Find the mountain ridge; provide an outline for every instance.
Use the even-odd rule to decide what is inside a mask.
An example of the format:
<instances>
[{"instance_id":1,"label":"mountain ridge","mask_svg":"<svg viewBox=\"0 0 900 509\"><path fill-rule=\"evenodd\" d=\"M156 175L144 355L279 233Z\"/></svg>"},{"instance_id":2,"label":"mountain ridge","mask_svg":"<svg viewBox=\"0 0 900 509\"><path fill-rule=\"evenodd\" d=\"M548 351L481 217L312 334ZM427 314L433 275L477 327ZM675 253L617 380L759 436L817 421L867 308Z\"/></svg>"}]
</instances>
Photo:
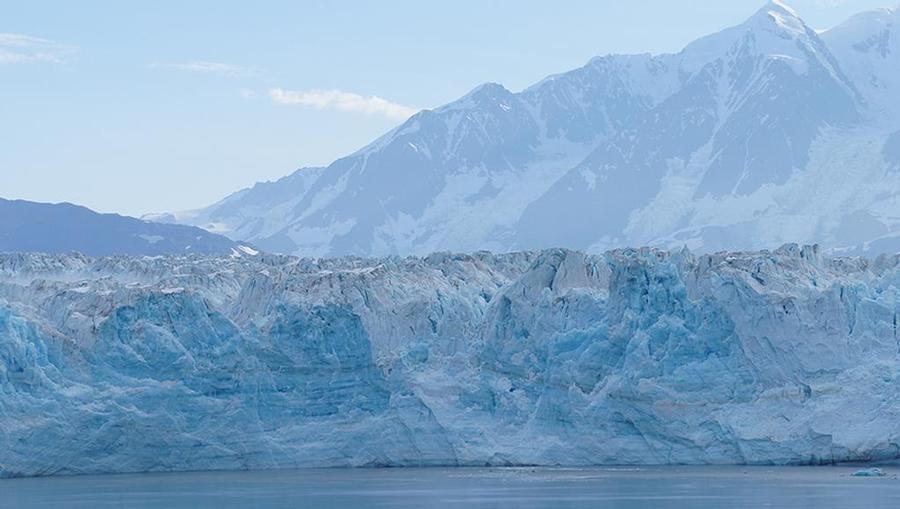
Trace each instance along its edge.
<instances>
[{"instance_id":1,"label":"mountain ridge","mask_svg":"<svg viewBox=\"0 0 900 509\"><path fill-rule=\"evenodd\" d=\"M877 186L896 190L895 176L887 170L892 161L874 156L891 153L891 135L900 131L900 80L900 52L892 47L900 37L889 38L880 51L860 51L879 44L878 34L893 27L894 10L851 20L819 34L783 2L769 2L743 23L694 41L678 53L597 56L578 69L549 76L517 93L495 83L483 83L456 101L419 113L365 147L308 176L308 183L286 207L280 197L263 207L243 206L238 196L228 205L237 212L225 215L219 203L178 221L200 226L277 251L309 256L423 254L434 251L517 250L560 246L597 252L626 245L683 246L702 251L775 247L786 242L819 242L832 251L864 253L874 245L900 249L900 232L900 197L872 190ZM829 182L845 180L839 166L852 167L866 181L826 189ZM804 204L806 191L816 195L834 193L835 200ZM849 225L861 220L873 236L860 239ZM267 227L254 232L243 225L255 222Z\"/></svg>"},{"instance_id":2,"label":"mountain ridge","mask_svg":"<svg viewBox=\"0 0 900 509\"><path fill-rule=\"evenodd\" d=\"M79 252L89 256L116 255L150 255L195 253L242 256L255 252L251 247L193 226L160 224L116 214L100 214L85 207L69 203L48 204L21 200L8 200L0 198L0 252L33 252L56 253Z\"/></svg>"}]
</instances>

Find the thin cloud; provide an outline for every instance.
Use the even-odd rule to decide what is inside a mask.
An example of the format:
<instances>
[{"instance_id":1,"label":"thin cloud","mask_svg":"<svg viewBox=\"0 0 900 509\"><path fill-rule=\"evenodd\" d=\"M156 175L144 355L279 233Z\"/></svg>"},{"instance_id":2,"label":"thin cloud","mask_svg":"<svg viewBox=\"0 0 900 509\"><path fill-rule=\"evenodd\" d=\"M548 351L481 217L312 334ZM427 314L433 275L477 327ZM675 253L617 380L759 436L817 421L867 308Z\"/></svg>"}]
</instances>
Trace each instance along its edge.
<instances>
[{"instance_id":1,"label":"thin cloud","mask_svg":"<svg viewBox=\"0 0 900 509\"><path fill-rule=\"evenodd\" d=\"M219 62L205 61L193 61L181 63L152 63L150 67L168 69L191 72L222 75L223 76L253 76L258 74L257 70L237 65Z\"/></svg>"},{"instance_id":2,"label":"thin cloud","mask_svg":"<svg viewBox=\"0 0 900 509\"><path fill-rule=\"evenodd\" d=\"M6 33L0 33L0 64L16 64L40 62L57 63L62 63L65 57L74 52L73 48L59 44L50 40L22 34Z\"/></svg>"},{"instance_id":3,"label":"thin cloud","mask_svg":"<svg viewBox=\"0 0 900 509\"><path fill-rule=\"evenodd\" d=\"M392 102L376 96L367 97L354 93L337 90L326 90L292 91L275 88L269 90L269 97L276 103L286 105L297 105L310 107L321 110L332 109L341 111L383 115L391 119L404 120L416 113L419 109Z\"/></svg>"}]
</instances>

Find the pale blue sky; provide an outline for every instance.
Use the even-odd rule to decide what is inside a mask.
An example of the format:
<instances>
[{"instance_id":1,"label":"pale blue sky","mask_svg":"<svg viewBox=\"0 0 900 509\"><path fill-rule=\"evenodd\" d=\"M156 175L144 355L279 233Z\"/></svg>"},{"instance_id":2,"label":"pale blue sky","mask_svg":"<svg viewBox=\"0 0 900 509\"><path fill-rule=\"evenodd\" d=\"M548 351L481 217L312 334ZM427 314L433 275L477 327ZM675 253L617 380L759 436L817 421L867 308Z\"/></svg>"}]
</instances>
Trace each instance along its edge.
<instances>
[{"instance_id":1,"label":"pale blue sky","mask_svg":"<svg viewBox=\"0 0 900 509\"><path fill-rule=\"evenodd\" d=\"M256 181L278 178L303 165L323 165L360 147L397 124L410 109L434 107L455 99L483 81L495 81L517 91L549 74L581 66L591 57L608 53L675 52L695 38L743 21L765 3L761 0L656 0L490 1L486 0L276 1L156 1L152 2L0 0L0 197L81 203L97 210L131 214L201 207ZM855 12L893 5L885 0L797 0L788 2L815 28L829 28Z\"/></svg>"}]
</instances>

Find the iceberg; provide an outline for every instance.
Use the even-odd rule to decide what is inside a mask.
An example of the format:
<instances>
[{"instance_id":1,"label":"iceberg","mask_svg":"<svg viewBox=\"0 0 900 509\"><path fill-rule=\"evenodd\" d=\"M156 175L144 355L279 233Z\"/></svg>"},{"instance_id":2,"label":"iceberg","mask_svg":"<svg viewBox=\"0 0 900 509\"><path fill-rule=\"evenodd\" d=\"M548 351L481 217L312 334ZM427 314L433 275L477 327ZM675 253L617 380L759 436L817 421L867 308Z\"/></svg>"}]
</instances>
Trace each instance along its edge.
<instances>
[{"instance_id":1,"label":"iceberg","mask_svg":"<svg viewBox=\"0 0 900 509\"><path fill-rule=\"evenodd\" d=\"M853 473L852 476L857 477L882 477L887 476L885 472L879 468L868 468L866 469L861 469Z\"/></svg>"}]
</instances>

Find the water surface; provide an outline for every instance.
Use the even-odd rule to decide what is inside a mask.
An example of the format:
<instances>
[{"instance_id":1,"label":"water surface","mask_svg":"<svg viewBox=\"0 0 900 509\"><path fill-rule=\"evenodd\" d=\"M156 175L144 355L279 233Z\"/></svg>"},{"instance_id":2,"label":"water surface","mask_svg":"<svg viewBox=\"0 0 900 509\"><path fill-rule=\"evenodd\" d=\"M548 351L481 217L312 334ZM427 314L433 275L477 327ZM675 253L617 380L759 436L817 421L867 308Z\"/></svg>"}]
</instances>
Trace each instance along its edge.
<instances>
[{"instance_id":1,"label":"water surface","mask_svg":"<svg viewBox=\"0 0 900 509\"><path fill-rule=\"evenodd\" d=\"M66 477L0 480L0 507L131 508L165 507L175 509L205 507L228 509L283 507L353 509L363 507L386 508L548 509L601 508L780 508L855 508L900 507L900 480L892 468L884 478L857 478L849 475L857 469L840 467L797 468L735 467L711 467L697 468L667 467L659 468L602 468L576 469L512 468L305 470L252 472L207 472Z\"/></svg>"}]
</instances>

